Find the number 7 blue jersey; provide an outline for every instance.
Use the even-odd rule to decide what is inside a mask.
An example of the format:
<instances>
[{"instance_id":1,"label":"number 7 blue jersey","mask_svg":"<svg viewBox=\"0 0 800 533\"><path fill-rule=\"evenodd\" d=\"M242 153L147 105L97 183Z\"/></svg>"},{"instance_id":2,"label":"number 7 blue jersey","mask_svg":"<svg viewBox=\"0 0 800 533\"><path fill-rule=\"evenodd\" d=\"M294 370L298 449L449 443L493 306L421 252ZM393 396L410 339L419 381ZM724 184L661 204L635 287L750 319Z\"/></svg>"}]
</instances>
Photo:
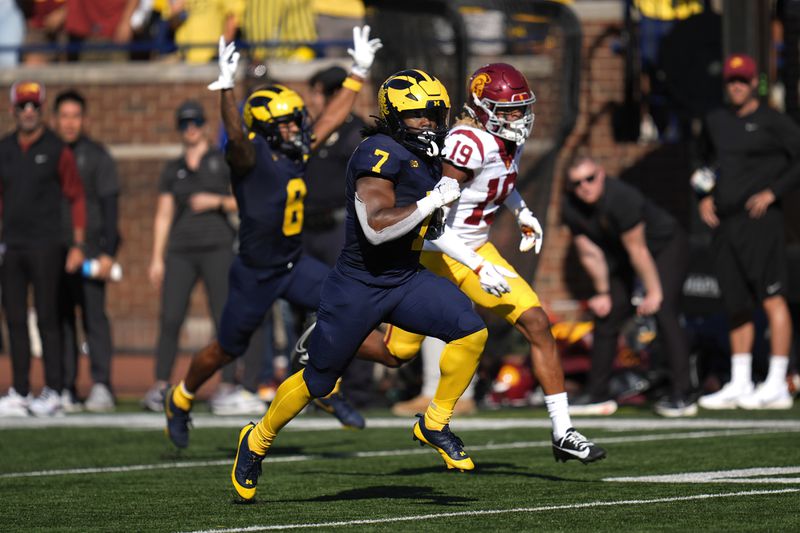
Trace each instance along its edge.
<instances>
[{"instance_id":1,"label":"number 7 blue jersey","mask_svg":"<svg viewBox=\"0 0 800 533\"><path fill-rule=\"evenodd\" d=\"M390 181L394 187L396 208L414 203L431 191L441 176L441 164L438 160L422 157L410 151L385 134L376 134L365 139L354 152L348 164L346 183L347 217L346 222L346 242L336 267L347 275L370 285L391 286L402 284L420 269L419 258L428 221L424 221L413 231L397 239L378 245L370 244L364 234L356 215L354 203L357 180L365 175L378 176Z\"/></svg>"}]
</instances>

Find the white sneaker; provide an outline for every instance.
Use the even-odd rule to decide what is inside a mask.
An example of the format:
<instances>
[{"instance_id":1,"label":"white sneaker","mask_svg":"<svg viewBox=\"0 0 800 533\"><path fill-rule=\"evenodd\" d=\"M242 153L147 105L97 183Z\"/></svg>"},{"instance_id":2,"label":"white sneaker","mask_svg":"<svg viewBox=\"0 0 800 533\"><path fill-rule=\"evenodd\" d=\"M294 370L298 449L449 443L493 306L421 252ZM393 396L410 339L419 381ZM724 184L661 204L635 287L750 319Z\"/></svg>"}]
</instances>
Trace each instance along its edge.
<instances>
[{"instance_id":1,"label":"white sneaker","mask_svg":"<svg viewBox=\"0 0 800 533\"><path fill-rule=\"evenodd\" d=\"M17 393L15 389L12 386L8 391L7 395L0 397L0 417L26 417L30 415L28 407L32 399L30 392L27 396L23 396Z\"/></svg>"},{"instance_id":2,"label":"white sneaker","mask_svg":"<svg viewBox=\"0 0 800 533\"><path fill-rule=\"evenodd\" d=\"M759 384L751 394L738 398L738 406L744 409L753 410L768 410L791 409L793 402L792 396L789 391L785 381L778 386L767 385L766 382Z\"/></svg>"},{"instance_id":3,"label":"white sneaker","mask_svg":"<svg viewBox=\"0 0 800 533\"><path fill-rule=\"evenodd\" d=\"M92 387L89 395L85 402L86 410L92 412L110 412L114 410L115 406L113 395L107 386L101 383L95 383Z\"/></svg>"},{"instance_id":4,"label":"white sneaker","mask_svg":"<svg viewBox=\"0 0 800 533\"><path fill-rule=\"evenodd\" d=\"M739 398L752 394L753 390L753 384L749 381L745 383L740 383L728 382L718 391L714 393L700 397L698 401L699 406L705 409L713 410L734 409L737 407Z\"/></svg>"},{"instance_id":5,"label":"white sneaker","mask_svg":"<svg viewBox=\"0 0 800 533\"><path fill-rule=\"evenodd\" d=\"M60 393L48 387L44 387L39 395L29 403L29 409L32 415L39 417L49 417L63 415L64 413L62 405Z\"/></svg>"},{"instance_id":6,"label":"white sneaker","mask_svg":"<svg viewBox=\"0 0 800 533\"><path fill-rule=\"evenodd\" d=\"M210 407L213 414L218 415L263 415L266 411L266 404L255 395L241 386L237 386L228 392L222 392L213 396L210 401Z\"/></svg>"},{"instance_id":7,"label":"white sneaker","mask_svg":"<svg viewBox=\"0 0 800 533\"><path fill-rule=\"evenodd\" d=\"M155 412L163 412L164 406L164 397L168 384L161 382L156 382L147 392L140 403L143 408Z\"/></svg>"},{"instance_id":8,"label":"white sneaker","mask_svg":"<svg viewBox=\"0 0 800 533\"><path fill-rule=\"evenodd\" d=\"M83 405L72 392L68 389L63 389L61 393L61 399L62 407L65 413L77 413L83 411Z\"/></svg>"}]
</instances>

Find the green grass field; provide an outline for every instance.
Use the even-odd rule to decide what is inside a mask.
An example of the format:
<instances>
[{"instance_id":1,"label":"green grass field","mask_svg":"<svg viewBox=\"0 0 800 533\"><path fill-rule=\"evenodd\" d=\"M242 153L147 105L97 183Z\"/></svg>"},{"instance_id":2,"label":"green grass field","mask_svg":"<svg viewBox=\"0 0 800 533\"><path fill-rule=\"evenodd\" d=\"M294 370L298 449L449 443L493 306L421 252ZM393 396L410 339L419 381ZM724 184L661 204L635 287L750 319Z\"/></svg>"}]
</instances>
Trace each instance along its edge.
<instances>
[{"instance_id":1,"label":"green grass field","mask_svg":"<svg viewBox=\"0 0 800 533\"><path fill-rule=\"evenodd\" d=\"M230 483L230 471L238 429L246 420L198 414L190 448L177 454L162 435L160 416L132 412L107 416L71 415L45 427L41 420L0 420L0 531L255 531L277 529L388 531L800 531L800 405L787 412L701 414L700 418L667 421L630 407L607 419L574 419L576 427L608 449L608 459L592 465L554 463L549 443L549 421L544 410L503 410L455 420L452 428L464 440L477 466L472 473L447 472L438 454L411 441L411 420L395 418L382 411L367 412L368 428L360 432L338 429L333 420L321 415L302 415L282 432L264 464L255 503L238 503ZM659 476L645 481L629 478Z\"/></svg>"}]
</instances>

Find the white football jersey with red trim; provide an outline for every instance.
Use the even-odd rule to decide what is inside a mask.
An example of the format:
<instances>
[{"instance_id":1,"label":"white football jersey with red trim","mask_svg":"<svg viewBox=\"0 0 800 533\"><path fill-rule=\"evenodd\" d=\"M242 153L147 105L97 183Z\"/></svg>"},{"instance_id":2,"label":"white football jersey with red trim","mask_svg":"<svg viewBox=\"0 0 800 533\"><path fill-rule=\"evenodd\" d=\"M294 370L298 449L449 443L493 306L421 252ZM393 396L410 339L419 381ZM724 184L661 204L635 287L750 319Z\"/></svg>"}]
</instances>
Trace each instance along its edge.
<instances>
[{"instance_id":1,"label":"white football jersey with red trim","mask_svg":"<svg viewBox=\"0 0 800 533\"><path fill-rule=\"evenodd\" d=\"M458 125L449 131L445 140L444 159L455 166L473 170L474 178L465 184L460 198L450 206L446 221L449 230L453 230L471 249L476 249L488 241L490 228L497 210L503 203L514 188L522 150L521 146L517 147L514 154L508 154L502 140L484 130L464 125ZM426 242L425 249L438 250Z\"/></svg>"}]
</instances>

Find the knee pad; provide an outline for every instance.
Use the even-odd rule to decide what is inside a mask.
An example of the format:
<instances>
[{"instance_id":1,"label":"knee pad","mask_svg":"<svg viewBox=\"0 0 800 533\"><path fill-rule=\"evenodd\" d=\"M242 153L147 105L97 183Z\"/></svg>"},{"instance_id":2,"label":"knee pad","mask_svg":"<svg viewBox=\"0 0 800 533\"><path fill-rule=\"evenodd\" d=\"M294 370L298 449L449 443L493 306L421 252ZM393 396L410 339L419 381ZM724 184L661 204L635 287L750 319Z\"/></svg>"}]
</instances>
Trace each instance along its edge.
<instances>
[{"instance_id":1,"label":"knee pad","mask_svg":"<svg viewBox=\"0 0 800 533\"><path fill-rule=\"evenodd\" d=\"M464 311L458 316L457 325L461 332L454 338L459 339L466 337L482 330L484 330L484 344L487 335L485 324L478 314L474 310L470 309Z\"/></svg>"},{"instance_id":2,"label":"knee pad","mask_svg":"<svg viewBox=\"0 0 800 533\"><path fill-rule=\"evenodd\" d=\"M312 397L317 398L323 398L333 391L339 376L332 372L321 372L310 364L306 368L303 374L303 378Z\"/></svg>"}]
</instances>

